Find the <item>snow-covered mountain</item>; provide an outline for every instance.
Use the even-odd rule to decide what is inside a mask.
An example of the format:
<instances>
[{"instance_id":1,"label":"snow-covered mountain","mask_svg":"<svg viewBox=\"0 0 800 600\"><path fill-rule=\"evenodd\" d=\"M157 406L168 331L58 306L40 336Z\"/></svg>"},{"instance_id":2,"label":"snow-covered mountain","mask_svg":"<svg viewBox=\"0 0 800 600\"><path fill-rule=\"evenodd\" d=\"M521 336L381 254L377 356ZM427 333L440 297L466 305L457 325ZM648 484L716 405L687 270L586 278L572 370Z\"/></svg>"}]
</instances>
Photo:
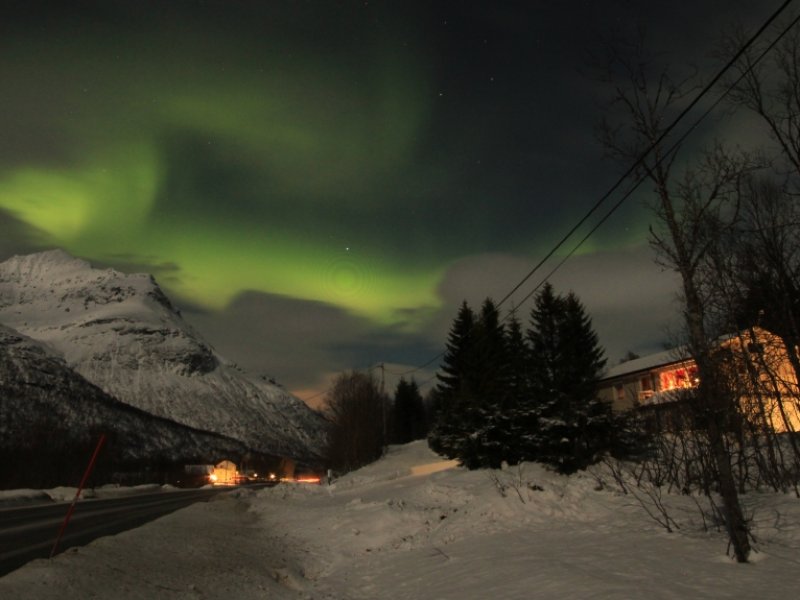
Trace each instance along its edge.
<instances>
[{"instance_id":1,"label":"snow-covered mountain","mask_svg":"<svg viewBox=\"0 0 800 600\"><path fill-rule=\"evenodd\" d=\"M0 324L0 455L21 465L19 469L7 468L0 471L0 487L77 482L101 431L107 435L107 441L102 455L107 471L117 473L157 466L209 462L215 458L248 456L248 449L242 442L221 435L195 429L146 412L116 400L69 368L64 360L39 343Z\"/></svg>"},{"instance_id":2,"label":"snow-covered mountain","mask_svg":"<svg viewBox=\"0 0 800 600\"><path fill-rule=\"evenodd\" d=\"M261 452L307 460L313 459L320 452L325 428L321 418L283 388L245 373L219 356L187 323L149 274L124 274L112 269L99 269L58 249L25 256L15 256L0 264L0 322L49 347L66 361L68 366L107 393L124 402L148 412L196 428L230 436Z\"/></svg>"}]
</instances>

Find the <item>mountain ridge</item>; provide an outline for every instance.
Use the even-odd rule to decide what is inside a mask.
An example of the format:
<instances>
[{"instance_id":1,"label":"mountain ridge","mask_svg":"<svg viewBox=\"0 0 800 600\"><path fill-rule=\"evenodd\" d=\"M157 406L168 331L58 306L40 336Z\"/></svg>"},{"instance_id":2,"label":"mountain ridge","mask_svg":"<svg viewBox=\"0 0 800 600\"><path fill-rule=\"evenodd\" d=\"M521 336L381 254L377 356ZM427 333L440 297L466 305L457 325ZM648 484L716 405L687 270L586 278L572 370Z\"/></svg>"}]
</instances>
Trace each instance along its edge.
<instances>
[{"instance_id":1,"label":"mountain ridge","mask_svg":"<svg viewBox=\"0 0 800 600\"><path fill-rule=\"evenodd\" d=\"M261 452L304 460L318 459L324 444L324 421L306 405L279 386L245 372L223 358L182 318L180 313L149 273L126 274L114 269L100 269L59 249L14 257L0 264L0 322L50 348L73 370L111 396L147 412L195 428L232 437Z\"/></svg>"},{"instance_id":2,"label":"mountain ridge","mask_svg":"<svg viewBox=\"0 0 800 600\"><path fill-rule=\"evenodd\" d=\"M42 344L0 324L0 451L4 464L18 463L21 468L0 470L0 488L47 486L77 483L86 460L102 432L107 438L99 466L101 478L115 482L160 479L172 476L182 464L211 461L233 457L256 459L243 442L211 432L198 430L149 413L113 398L69 368L64 360ZM276 462L268 457L256 457L261 462Z\"/></svg>"}]
</instances>

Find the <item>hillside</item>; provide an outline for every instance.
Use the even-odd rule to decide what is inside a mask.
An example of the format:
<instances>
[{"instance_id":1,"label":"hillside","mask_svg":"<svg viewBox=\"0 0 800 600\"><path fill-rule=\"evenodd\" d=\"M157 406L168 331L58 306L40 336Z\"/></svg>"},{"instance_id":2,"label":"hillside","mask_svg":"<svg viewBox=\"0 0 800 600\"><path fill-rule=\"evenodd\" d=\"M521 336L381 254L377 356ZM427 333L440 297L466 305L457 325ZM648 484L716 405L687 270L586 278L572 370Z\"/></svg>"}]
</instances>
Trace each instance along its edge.
<instances>
[{"instance_id":1,"label":"hillside","mask_svg":"<svg viewBox=\"0 0 800 600\"><path fill-rule=\"evenodd\" d=\"M112 269L99 269L58 249L25 256L16 256L0 264L0 322L45 345L64 360L66 365L111 396L143 411L201 430L214 432L238 440L259 452L314 461L323 443L324 425L320 417L283 388L246 373L225 361L187 323L149 274L125 274Z\"/></svg>"},{"instance_id":2,"label":"hillside","mask_svg":"<svg viewBox=\"0 0 800 600\"><path fill-rule=\"evenodd\" d=\"M116 400L67 367L65 362L42 345L0 324L0 451L5 463L18 465L0 472L0 489L16 486L51 485L78 481L101 432L107 435L107 441L100 456L97 474L101 480L123 480L136 472L140 478L155 477L157 467L210 461L248 455L248 449L242 442L216 434L202 431L156 416Z\"/></svg>"}]
</instances>

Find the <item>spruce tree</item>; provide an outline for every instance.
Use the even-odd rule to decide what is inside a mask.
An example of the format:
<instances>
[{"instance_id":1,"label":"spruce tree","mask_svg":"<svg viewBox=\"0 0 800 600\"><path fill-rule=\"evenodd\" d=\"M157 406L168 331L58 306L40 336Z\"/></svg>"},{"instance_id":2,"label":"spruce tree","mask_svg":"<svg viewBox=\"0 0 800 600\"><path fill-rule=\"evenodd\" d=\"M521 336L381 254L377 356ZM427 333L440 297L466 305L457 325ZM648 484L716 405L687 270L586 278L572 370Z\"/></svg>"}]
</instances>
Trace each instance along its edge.
<instances>
[{"instance_id":1,"label":"spruce tree","mask_svg":"<svg viewBox=\"0 0 800 600\"><path fill-rule=\"evenodd\" d=\"M505 459L509 464L515 464L527 457L532 459L535 454L526 452L526 448L531 445L527 435L536 429L536 412L532 402L529 366L531 361L529 348L526 342L522 326L515 313L511 314L505 329L506 337L506 348L508 359L508 389L502 409L507 423L507 447Z\"/></svg>"},{"instance_id":2,"label":"spruce tree","mask_svg":"<svg viewBox=\"0 0 800 600\"><path fill-rule=\"evenodd\" d=\"M464 302L452 326L434 397L437 402L435 421L428 441L435 451L457 459L468 468L497 467L504 461L513 464L522 460L536 460L556 466L561 472L573 472L590 464L611 445L613 426L610 407L596 397L596 385L605 363L596 335L582 305L573 293L561 298L548 283L536 298L526 341L519 321L512 317L506 327L502 325L497 308L489 298L484 302L478 317Z\"/></svg>"},{"instance_id":3,"label":"spruce tree","mask_svg":"<svg viewBox=\"0 0 800 600\"><path fill-rule=\"evenodd\" d=\"M528 334L531 350L531 404L529 418L535 419L534 431L527 437L524 453L525 458L538 460L555 466L559 471L567 473L584 468L596 460L598 453L609 448L613 429L610 406L596 398L596 385L606 363L596 335L582 305L572 292L565 298L556 295L548 282L537 297Z\"/></svg>"},{"instance_id":4,"label":"spruce tree","mask_svg":"<svg viewBox=\"0 0 800 600\"><path fill-rule=\"evenodd\" d=\"M531 400L528 417L534 424L533 430L527 433L527 442L524 447L524 459L534 460L557 465L559 457L566 451L561 442L564 437L566 424L560 416L565 412L566 400L560 388L561 376L559 365L561 345L559 324L563 314L563 301L555 295L552 285L547 282L536 298L531 314L531 327L527 332L531 354L530 376L531 390Z\"/></svg>"},{"instance_id":5,"label":"spruce tree","mask_svg":"<svg viewBox=\"0 0 800 600\"><path fill-rule=\"evenodd\" d=\"M394 443L404 444L424 437L426 432L426 419L423 401L416 382L413 378L408 382L402 376L395 389L393 419L393 438Z\"/></svg>"},{"instance_id":6,"label":"spruce tree","mask_svg":"<svg viewBox=\"0 0 800 600\"><path fill-rule=\"evenodd\" d=\"M439 405L434 426L429 436L429 445L436 451L459 461L469 468L498 467L509 454L509 441L510 419L505 410L508 404L510 366L505 330L500 321L498 309L488 297L482 305L478 318L464 302L451 329L436 392Z\"/></svg>"},{"instance_id":7,"label":"spruce tree","mask_svg":"<svg viewBox=\"0 0 800 600\"><path fill-rule=\"evenodd\" d=\"M560 386L568 403L564 408L563 418L568 425L566 435L571 444L571 450L562 460L560 470L568 472L584 468L596 460L597 453L610 448L613 432L611 406L597 397L597 383L602 374L606 362L589 318L583 306L571 291L563 301L563 313L560 325L560 363L562 371Z\"/></svg>"},{"instance_id":8,"label":"spruce tree","mask_svg":"<svg viewBox=\"0 0 800 600\"><path fill-rule=\"evenodd\" d=\"M437 409L433 426L428 437L430 447L435 451L451 458L457 458L463 444L466 425L464 418L464 408L470 404L474 395L474 376L476 365L475 332L475 315L465 300L460 308L449 333L445 352L437 378L439 382L436 388Z\"/></svg>"},{"instance_id":9,"label":"spruce tree","mask_svg":"<svg viewBox=\"0 0 800 600\"><path fill-rule=\"evenodd\" d=\"M505 457L508 446L508 433L509 427L508 416L504 412L509 385L509 365L505 332L496 306L492 300L487 298L482 305L479 319L475 327L475 367L473 381L474 388L473 402L463 408L465 428L462 451L458 454L461 461L468 468L491 467L499 467Z\"/></svg>"}]
</instances>

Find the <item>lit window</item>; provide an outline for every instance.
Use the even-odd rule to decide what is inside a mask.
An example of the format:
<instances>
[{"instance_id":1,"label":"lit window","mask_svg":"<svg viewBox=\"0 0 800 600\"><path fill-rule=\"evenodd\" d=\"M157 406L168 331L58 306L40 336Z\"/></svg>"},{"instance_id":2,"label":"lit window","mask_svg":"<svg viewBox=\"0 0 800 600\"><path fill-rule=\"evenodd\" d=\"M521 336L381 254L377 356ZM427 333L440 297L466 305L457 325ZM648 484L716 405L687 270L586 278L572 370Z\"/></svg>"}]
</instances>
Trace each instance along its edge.
<instances>
[{"instance_id":1,"label":"lit window","mask_svg":"<svg viewBox=\"0 0 800 600\"><path fill-rule=\"evenodd\" d=\"M659 376L660 390L670 390L680 388L690 388L696 386L699 380L696 366L690 366L688 367L682 367L661 372Z\"/></svg>"}]
</instances>

